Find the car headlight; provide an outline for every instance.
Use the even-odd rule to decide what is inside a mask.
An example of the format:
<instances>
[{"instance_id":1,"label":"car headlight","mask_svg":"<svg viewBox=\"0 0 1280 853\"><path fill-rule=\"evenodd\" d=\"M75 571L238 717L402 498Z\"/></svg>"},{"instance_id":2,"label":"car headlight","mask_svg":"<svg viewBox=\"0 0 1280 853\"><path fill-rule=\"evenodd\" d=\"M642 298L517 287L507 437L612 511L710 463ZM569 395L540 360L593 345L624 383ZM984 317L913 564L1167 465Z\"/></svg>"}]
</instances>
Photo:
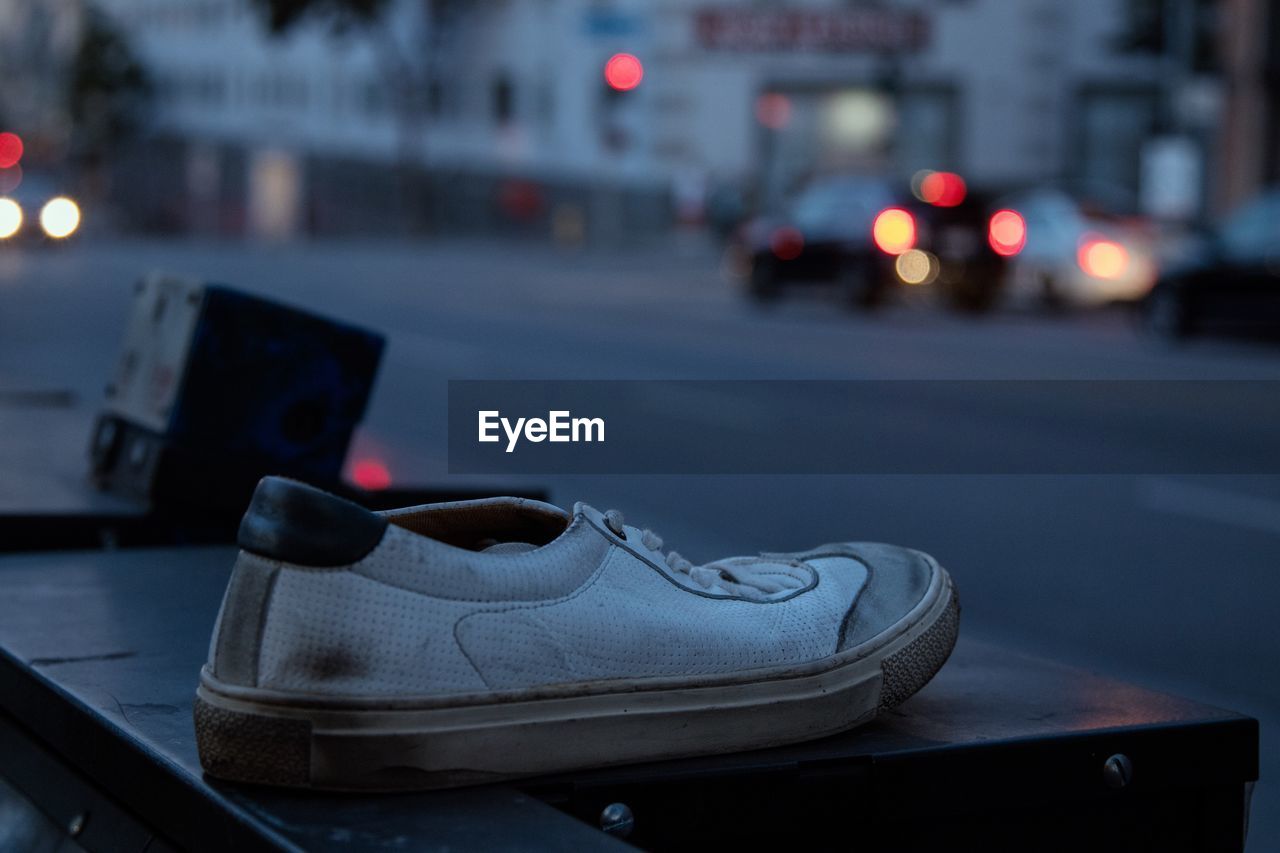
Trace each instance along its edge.
<instances>
[{"instance_id":1,"label":"car headlight","mask_svg":"<svg viewBox=\"0 0 1280 853\"><path fill-rule=\"evenodd\" d=\"M1105 279L1117 279L1126 273L1130 264L1129 251L1119 243L1111 240L1095 237L1086 237L1081 243L1077 255L1077 261L1083 271L1094 278Z\"/></svg>"},{"instance_id":2,"label":"car headlight","mask_svg":"<svg viewBox=\"0 0 1280 853\"><path fill-rule=\"evenodd\" d=\"M79 226L81 217L80 211L75 202L66 197L57 197L47 202L43 207L40 214L40 225L48 237L58 239L66 238L76 231Z\"/></svg>"},{"instance_id":3,"label":"car headlight","mask_svg":"<svg viewBox=\"0 0 1280 853\"><path fill-rule=\"evenodd\" d=\"M23 212L18 203L8 198L0 198L0 240L7 239L17 233L22 226L23 218Z\"/></svg>"}]
</instances>

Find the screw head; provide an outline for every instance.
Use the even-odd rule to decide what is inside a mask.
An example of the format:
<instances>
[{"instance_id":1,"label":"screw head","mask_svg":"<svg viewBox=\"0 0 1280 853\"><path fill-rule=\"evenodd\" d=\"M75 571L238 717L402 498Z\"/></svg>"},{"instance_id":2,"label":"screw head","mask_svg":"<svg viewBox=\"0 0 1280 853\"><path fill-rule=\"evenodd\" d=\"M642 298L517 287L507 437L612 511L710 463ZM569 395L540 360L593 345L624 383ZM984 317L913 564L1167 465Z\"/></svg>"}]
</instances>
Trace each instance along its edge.
<instances>
[{"instance_id":1,"label":"screw head","mask_svg":"<svg viewBox=\"0 0 1280 853\"><path fill-rule=\"evenodd\" d=\"M130 443L129 458L129 462L134 468L141 469L146 461L148 454L148 447L146 441L141 438L136 438Z\"/></svg>"},{"instance_id":2,"label":"screw head","mask_svg":"<svg viewBox=\"0 0 1280 853\"><path fill-rule=\"evenodd\" d=\"M1130 784L1133 774L1133 768L1131 760L1125 754L1114 754L1105 761L1103 769L1103 778L1108 787L1114 789L1123 789Z\"/></svg>"},{"instance_id":3,"label":"screw head","mask_svg":"<svg viewBox=\"0 0 1280 853\"><path fill-rule=\"evenodd\" d=\"M624 803L612 803L604 808L600 815L599 822L602 830L606 833L619 838L624 838L630 835L634 828L635 820L632 810Z\"/></svg>"},{"instance_id":4,"label":"screw head","mask_svg":"<svg viewBox=\"0 0 1280 853\"><path fill-rule=\"evenodd\" d=\"M99 428L95 443L100 452L107 452L115 442L119 431L117 424L111 420L104 420Z\"/></svg>"}]
</instances>

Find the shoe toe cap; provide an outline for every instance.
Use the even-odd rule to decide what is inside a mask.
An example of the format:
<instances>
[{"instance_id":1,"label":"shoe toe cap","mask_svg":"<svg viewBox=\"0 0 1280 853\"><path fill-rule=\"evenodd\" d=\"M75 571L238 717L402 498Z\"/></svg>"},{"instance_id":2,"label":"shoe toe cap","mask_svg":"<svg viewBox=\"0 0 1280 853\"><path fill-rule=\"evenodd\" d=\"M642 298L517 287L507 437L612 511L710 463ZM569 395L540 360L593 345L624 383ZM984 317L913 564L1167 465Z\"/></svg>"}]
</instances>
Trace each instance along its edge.
<instances>
[{"instance_id":1,"label":"shoe toe cap","mask_svg":"<svg viewBox=\"0 0 1280 853\"><path fill-rule=\"evenodd\" d=\"M855 559L865 567L867 579L851 604L842 626L839 650L847 649L867 641L893 628L905 619L925 598L943 571L932 557L919 551L889 544L856 542L838 544L816 552L835 553Z\"/></svg>"}]
</instances>

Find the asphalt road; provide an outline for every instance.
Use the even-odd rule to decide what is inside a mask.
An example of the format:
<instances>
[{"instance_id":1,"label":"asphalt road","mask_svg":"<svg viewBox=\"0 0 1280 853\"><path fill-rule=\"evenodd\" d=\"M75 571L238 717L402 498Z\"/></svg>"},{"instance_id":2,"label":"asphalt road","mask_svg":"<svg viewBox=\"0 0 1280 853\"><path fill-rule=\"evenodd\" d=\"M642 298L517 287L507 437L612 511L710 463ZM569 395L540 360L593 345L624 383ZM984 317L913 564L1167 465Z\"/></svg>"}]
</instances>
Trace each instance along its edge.
<instances>
[{"instance_id":1,"label":"asphalt road","mask_svg":"<svg viewBox=\"0 0 1280 853\"><path fill-rule=\"evenodd\" d=\"M353 458L379 458L399 483L445 479L445 380L453 378L932 379L1280 379L1280 348L1231 341L1198 341L1175 350L1143 341L1119 315L1095 314L1054 318L1006 314L972 321L909 305L869 318L850 315L816 294L761 311L744 304L717 272L717 258L696 243L610 254L566 255L548 248L495 243L406 246L391 244L285 247L130 243L75 246L56 252L0 252L0 402L18 392L70 391L86 416L96 405L116 352L133 279L150 268L190 273L236 285L381 329L391 339L379 385ZM1275 735L1280 713L1280 476L1093 475L1052 476L930 475L897 476L549 477L554 500L619 508L693 559L792 548L839 539L886 540L929 550L953 571L965 599L965 630L1131 680L1254 714L1263 721L1263 778L1255 798L1252 850L1280 850L1280 746ZM0 463L12 478L46 462L0 438ZM916 441L948 428L945 414L911 426ZM1207 415L1190 399L1170 420L1204 423ZM689 431L691 445L716 440L710 426ZM1220 440L1231 441L1234 424L1223 423Z\"/></svg>"}]
</instances>

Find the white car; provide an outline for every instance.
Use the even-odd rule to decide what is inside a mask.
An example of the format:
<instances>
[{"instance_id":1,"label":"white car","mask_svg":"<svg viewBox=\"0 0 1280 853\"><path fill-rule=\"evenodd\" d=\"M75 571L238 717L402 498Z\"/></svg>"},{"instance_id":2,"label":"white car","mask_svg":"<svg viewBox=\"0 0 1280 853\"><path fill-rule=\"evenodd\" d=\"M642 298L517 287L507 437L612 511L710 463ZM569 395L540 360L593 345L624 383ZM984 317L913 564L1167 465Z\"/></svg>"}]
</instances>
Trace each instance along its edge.
<instances>
[{"instance_id":1,"label":"white car","mask_svg":"<svg viewBox=\"0 0 1280 853\"><path fill-rule=\"evenodd\" d=\"M1090 215L1068 194L1054 190L1037 190L1005 199L1003 206L1019 213L1025 222L1025 246L1011 262L1005 284L1005 298L1015 305L1092 306L1141 300L1151 290L1157 273L1153 241L1138 228L1109 219Z\"/></svg>"}]
</instances>

